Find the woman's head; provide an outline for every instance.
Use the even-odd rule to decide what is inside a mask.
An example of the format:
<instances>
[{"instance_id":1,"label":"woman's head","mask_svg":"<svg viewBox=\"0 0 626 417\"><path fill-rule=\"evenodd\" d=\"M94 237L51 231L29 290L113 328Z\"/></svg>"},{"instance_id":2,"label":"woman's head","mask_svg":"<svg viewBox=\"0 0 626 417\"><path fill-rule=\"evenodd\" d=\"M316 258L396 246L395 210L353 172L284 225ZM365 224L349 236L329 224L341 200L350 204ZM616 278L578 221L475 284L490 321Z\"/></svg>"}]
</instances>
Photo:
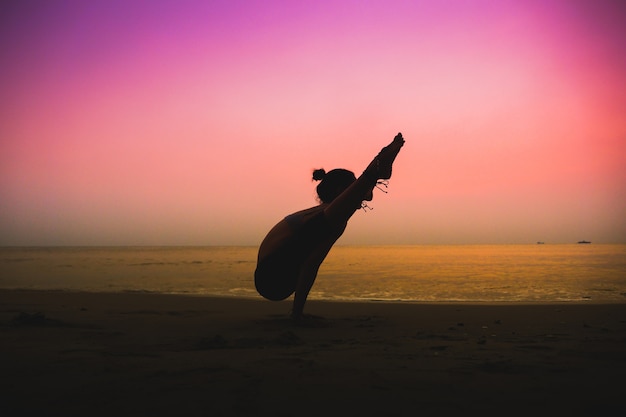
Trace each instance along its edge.
<instances>
[{"instance_id":1,"label":"woman's head","mask_svg":"<svg viewBox=\"0 0 626 417\"><path fill-rule=\"evenodd\" d=\"M313 172L313 180L320 181L316 189L318 196L322 203L329 203L332 201L355 181L356 178L353 172L343 169L334 169L328 172L323 169L318 169Z\"/></svg>"}]
</instances>

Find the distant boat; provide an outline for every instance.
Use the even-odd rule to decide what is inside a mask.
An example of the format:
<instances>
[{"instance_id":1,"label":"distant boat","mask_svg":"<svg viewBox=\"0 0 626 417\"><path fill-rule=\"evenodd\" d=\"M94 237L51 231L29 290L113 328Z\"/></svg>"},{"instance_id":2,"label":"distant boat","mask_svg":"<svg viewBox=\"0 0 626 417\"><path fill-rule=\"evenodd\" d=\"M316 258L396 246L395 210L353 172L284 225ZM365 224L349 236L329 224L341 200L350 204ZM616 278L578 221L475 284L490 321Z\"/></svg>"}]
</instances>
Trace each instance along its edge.
<instances>
[{"instance_id":1,"label":"distant boat","mask_svg":"<svg viewBox=\"0 0 626 417\"><path fill-rule=\"evenodd\" d=\"M576 243L581 244L588 244L592 243L590 241L582 240L583 241L579 241Z\"/></svg>"},{"instance_id":2,"label":"distant boat","mask_svg":"<svg viewBox=\"0 0 626 417\"><path fill-rule=\"evenodd\" d=\"M543 244L546 242L541 241L538 241L537 244Z\"/></svg>"}]
</instances>

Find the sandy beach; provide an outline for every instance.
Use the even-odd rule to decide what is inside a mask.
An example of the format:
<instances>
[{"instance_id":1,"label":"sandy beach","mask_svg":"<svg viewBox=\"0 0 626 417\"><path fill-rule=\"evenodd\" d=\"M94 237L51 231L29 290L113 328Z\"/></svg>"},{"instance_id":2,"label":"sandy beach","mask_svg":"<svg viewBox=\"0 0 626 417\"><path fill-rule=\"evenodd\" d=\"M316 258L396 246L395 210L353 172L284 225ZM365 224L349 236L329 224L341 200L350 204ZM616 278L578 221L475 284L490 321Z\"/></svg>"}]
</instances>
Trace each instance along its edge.
<instances>
[{"instance_id":1,"label":"sandy beach","mask_svg":"<svg viewBox=\"0 0 626 417\"><path fill-rule=\"evenodd\" d=\"M287 317L289 302L191 296L1 290L0 295L1 402L4 416L172 416L318 416L322 415L373 416L434 415L480 412L489 415L578 415L609 416L624 415L623 380L626 370L626 304L442 304L309 302L307 312L325 317L308 326L295 326Z\"/></svg>"}]
</instances>

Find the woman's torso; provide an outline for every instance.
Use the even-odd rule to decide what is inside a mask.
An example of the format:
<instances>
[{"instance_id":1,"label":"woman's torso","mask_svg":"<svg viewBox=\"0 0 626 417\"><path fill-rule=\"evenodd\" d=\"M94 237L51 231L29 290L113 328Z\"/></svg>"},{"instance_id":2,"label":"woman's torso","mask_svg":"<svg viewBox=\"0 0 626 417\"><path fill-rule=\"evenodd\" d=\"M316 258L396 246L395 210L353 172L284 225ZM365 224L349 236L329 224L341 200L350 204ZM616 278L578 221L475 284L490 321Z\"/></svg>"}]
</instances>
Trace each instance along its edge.
<instances>
[{"instance_id":1,"label":"woman's torso","mask_svg":"<svg viewBox=\"0 0 626 417\"><path fill-rule=\"evenodd\" d=\"M272 228L261 244L259 250L258 259L260 260L282 247L286 244L290 244L299 238L308 239L315 239L306 246L315 247L325 245L330 241L335 242L345 229L347 222L343 224L330 227L319 228L318 233L306 233L306 236L299 236L305 234L306 226L311 224L312 220L317 223L324 220L319 217L324 215L325 204L320 205L290 214L284 218Z\"/></svg>"}]
</instances>

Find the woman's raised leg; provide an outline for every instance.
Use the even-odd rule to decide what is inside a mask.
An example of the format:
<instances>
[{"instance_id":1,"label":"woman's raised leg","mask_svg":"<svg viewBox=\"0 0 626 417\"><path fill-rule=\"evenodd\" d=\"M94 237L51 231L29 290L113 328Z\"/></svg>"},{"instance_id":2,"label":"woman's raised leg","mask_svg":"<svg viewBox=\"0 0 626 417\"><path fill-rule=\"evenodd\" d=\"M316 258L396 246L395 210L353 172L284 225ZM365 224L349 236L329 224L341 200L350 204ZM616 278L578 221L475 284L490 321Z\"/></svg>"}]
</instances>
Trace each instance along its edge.
<instances>
[{"instance_id":1,"label":"woman's raised leg","mask_svg":"<svg viewBox=\"0 0 626 417\"><path fill-rule=\"evenodd\" d=\"M393 163L400 150L404 144L404 140L400 132L388 146L384 147L381 151L372 161L365 170L361 176L326 207L324 211L327 221L331 224L337 224L344 223L359 209L366 195L371 192L380 179L389 179L391 176Z\"/></svg>"}]
</instances>

